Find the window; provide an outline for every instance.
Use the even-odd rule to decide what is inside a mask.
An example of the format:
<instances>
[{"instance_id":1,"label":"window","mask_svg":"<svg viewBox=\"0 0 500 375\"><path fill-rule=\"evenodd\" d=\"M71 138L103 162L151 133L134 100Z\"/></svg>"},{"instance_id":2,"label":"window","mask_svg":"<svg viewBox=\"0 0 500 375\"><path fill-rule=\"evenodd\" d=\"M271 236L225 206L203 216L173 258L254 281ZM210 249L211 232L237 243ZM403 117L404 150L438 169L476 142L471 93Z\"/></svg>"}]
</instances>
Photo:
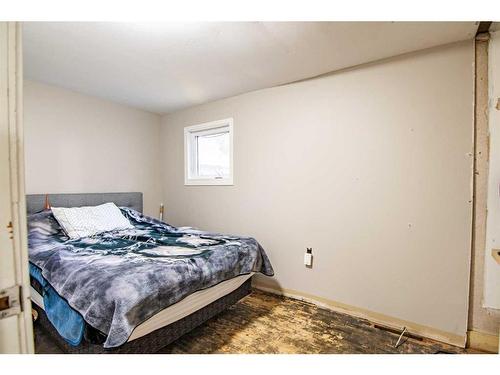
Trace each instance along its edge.
<instances>
[{"instance_id":1,"label":"window","mask_svg":"<svg viewBox=\"0 0 500 375\"><path fill-rule=\"evenodd\" d=\"M233 185L233 118L192 126L184 128L185 146L185 185Z\"/></svg>"}]
</instances>

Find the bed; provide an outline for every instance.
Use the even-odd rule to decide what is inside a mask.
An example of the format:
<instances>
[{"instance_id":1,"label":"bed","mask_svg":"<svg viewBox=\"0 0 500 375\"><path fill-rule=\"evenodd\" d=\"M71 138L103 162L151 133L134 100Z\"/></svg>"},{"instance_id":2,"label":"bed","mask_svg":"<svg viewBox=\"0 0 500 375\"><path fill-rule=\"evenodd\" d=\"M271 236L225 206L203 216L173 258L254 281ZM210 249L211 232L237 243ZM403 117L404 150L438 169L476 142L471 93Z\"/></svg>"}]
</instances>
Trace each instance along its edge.
<instances>
[{"instance_id":1,"label":"bed","mask_svg":"<svg viewBox=\"0 0 500 375\"><path fill-rule=\"evenodd\" d=\"M142 214L142 193L105 193L101 194L54 194L49 196L51 207L69 207L94 206L109 202L115 203L134 226L131 230L106 233L79 240L68 239L49 210L45 209L46 195L27 195L30 272L32 287L32 302L39 315L39 324L47 331L62 350L69 353L154 353L212 317L226 309L251 292L251 277L256 271L270 276L274 273L264 250L253 238L210 233L188 228L177 228Z\"/></svg>"}]
</instances>

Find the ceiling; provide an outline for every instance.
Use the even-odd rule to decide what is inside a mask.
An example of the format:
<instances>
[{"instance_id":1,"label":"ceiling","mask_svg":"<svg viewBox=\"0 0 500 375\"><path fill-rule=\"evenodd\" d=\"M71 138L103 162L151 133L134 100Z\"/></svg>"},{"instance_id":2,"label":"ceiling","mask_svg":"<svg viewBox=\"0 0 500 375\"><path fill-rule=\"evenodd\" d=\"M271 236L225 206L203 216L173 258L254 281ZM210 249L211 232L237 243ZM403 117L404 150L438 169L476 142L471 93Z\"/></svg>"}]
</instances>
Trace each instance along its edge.
<instances>
[{"instance_id":1,"label":"ceiling","mask_svg":"<svg viewBox=\"0 0 500 375\"><path fill-rule=\"evenodd\" d=\"M352 66L434 46L474 38L478 23L470 22L316 22L148 23L26 22L24 26L24 69L26 78L58 86L157 113L167 113L198 104L242 93L296 81Z\"/></svg>"}]
</instances>

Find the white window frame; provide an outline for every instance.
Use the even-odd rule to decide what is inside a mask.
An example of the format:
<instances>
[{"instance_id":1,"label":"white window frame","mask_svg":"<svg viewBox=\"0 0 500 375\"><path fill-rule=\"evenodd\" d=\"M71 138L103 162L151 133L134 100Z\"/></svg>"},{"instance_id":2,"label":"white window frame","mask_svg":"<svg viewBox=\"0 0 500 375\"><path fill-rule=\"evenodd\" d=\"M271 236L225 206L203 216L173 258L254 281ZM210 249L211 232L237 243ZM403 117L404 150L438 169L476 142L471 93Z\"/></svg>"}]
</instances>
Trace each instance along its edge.
<instances>
[{"instance_id":1,"label":"white window frame","mask_svg":"<svg viewBox=\"0 0 500 375\"><path fill-rule=\"evenodd\" d=\"M219 120L200 124L186 127L184 129L184 153L185 185L233 185L233 118L226 118L228 119ZM192 169L197 160L197 152L196 147L193 146L196 135L206 135L219 133L221 128L224 128L227 127L229 132L229 177L224 178L208 177L204 178L197 176L193 177L193 173Z\"/></svg>"}]
</instances>

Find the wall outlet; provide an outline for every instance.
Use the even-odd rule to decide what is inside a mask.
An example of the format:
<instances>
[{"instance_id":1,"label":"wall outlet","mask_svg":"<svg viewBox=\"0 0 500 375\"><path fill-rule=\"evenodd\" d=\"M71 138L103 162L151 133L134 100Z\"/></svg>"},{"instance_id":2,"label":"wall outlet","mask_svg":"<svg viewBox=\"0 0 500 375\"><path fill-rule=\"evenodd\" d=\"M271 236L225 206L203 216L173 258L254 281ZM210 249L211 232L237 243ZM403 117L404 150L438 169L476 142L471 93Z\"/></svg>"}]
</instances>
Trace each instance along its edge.
<instances>
[{"instance_id":1,"label":"wall outlet","mask_svg":"<svg viewBox=\"0 0 500 375\"><path fill-rule=\"evenodd\" d=\"M312 267L312 257L313 259L312 252L312 248L307 248L304 257L304 264L308 267Z\"/></svg>"}]
</instances>

